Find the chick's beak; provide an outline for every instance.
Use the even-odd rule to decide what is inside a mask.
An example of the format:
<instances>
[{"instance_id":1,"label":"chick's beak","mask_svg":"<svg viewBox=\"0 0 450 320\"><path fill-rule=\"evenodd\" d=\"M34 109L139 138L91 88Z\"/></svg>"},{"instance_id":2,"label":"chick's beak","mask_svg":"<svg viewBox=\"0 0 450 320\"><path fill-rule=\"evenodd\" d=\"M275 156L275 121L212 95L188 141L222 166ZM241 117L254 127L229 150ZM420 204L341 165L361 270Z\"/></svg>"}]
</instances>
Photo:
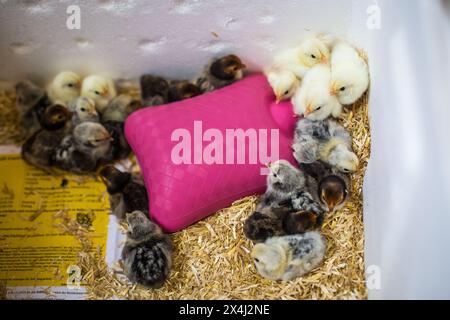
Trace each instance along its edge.
<instances>
[{"instance_id":1,"label":"chick's beak","mask_svg":"<svg viewBox=\"0 0 450 320\"><path fill-rule=\"evenodd\" d=\"M266 167L270 169L271 165L271 164L269 161L266 165Z\"/></svg>"},{"instance_id":2,"label":"chick's beak","mask_svg":"<svg viewBox=\"0 0 450 320\"><path fill-rule=\"evenodd\" d=\"M336 96L338 94L338 90L336 85L337 84L333 83L330 89L330 93L332 96Z\"/></svg>"},{"instance_id":3,"label":"chick's beak","mask_svg":"<svg viewBox=\"0 0 450 320\"><path fill-rule=\"evenodd\" d=\"M328 59L326 55L322 54L321 59L321 63L326 64L328 63Z\"/></svg>"},{"instance_id":4,"label":"chick's beak","mask_svg":"<svg viewBox=\"0 0 450 320\"><path fill-rule=\"evenodd\" d=\"M311 105L307 105L305 112L304 110L304 115L305 117L312 112L312 108Z\"/></svg>"}]
</instances>

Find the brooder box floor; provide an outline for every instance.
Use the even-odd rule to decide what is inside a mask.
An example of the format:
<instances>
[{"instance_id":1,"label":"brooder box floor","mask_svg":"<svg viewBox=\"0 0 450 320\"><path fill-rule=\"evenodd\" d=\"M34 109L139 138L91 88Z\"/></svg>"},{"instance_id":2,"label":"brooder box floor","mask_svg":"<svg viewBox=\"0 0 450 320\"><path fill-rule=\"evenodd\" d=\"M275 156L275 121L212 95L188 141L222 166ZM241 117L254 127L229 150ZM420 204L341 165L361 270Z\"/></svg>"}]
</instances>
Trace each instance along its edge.
<instances>
[{"instance_id":1,"label":"brooder box floor","mask_svg":"<svg viewBox=\"0 0 450 320\"><path fill-rule=\"evenodd\" d=\"M352 176L351 198L343 209L328 216L321 230L328 240L328 248L323 265L304 277L288 282L274 282L261 278L257 273L250 258L251 242L244 237L242 229L243 223L255 208L256 197L247 197L236 202L228 208L223 209L210 217L180 232L173 234L175 251L173 259L174 263L169 279L161 289L152 290L130 285L115 274L104 262L104 257L97 255L90 250L89 232L83 232L69 219L61 219L66 225L65 230L80 239L83 248L79 255L79 262L87 272L83 275L90 299L118 298L123 299L365 299L367 295L364 279L364 239L362 215L362 190L363 178L369 157L370 145L370 135L368 113L368 92L353 106L347 108L340 121L353 135L353 148L360 160L359 170ZM0 144L8 144L21 141L20 129L17 125L17 115L13 108L14 92L2 91L0 95Z\"/></svg>"}]
</instances>

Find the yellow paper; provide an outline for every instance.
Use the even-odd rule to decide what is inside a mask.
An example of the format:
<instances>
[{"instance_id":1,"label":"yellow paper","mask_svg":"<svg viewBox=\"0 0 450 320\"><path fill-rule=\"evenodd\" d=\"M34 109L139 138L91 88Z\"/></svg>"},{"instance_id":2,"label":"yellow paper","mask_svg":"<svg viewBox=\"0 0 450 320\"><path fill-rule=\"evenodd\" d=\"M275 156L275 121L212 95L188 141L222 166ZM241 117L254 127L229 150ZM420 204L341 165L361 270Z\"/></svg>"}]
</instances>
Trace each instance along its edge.
<instances>
[{"instance_id":1,"label":"yellow paper","mask_svg":"<svg viewBox=\"0 0 450 320\"><path fill-rule=\"evenodd\" d=\"M68 209L69 215L81 223L91 227L93 235L92 240L95 248L101 248L102 253L105 252L107 233L109 205L103 183L91 177L71 175L52 176L25 163L18 154L6 155L0 153L0 278L8 287L21 286L66 286L68 277L68 267L76 264L80 243L74 236L67 234L57 227L54 215L60 210Z\"/></svg>"}]
</instances>

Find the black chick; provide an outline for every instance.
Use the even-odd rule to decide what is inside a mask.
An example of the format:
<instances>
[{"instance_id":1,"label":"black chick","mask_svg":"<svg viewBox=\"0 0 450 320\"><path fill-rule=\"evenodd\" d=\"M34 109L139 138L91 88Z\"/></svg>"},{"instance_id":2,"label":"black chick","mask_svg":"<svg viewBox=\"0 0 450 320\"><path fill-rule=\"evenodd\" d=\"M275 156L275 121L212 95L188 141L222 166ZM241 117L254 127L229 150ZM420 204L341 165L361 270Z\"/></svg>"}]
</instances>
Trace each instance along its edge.
<instances>
[{"instance_id":1,"label":"black chick","mask_svg":"<svg viewBox=\"0 0 450 320\"><path fill-rule=\"evenodd\" d=\"M112 165L106 165L100 169L99 173L101 180L105 183L108 192L110 196L111 210L118 218L123 219L125 214L137 210L147 213L149 212L149 202L146 188L142 180L128 172L123 172L119 170Z\"/></svg>"},{"instance_id":2,"label":"black chick","mask_svg":"<svg viewBox=\"0 0 450 320\"><path fill-rule=\"evenodd\" d=\"M323 216L324 215L309 211L291 211L291 208L285 207L276 208L265 207L261 211L257 211L251 214L244 223L244 234L249 239L256 242L262 242L271 237L303 233L320 227L323 221Z\"/></svg>"},{"instance_id":3,"label":"black chick","mask_svg":"<svg viewBox=\"0 0 450 320\"><path fill-rule=\"evenodd\" d=\"M45 90L44 90L29 80L24 80L17 83L15 87L16 93L16 106L19 112L20 124L25 133L25 137L29 137L33 133L40 129L43 116L45 110L50 104L47 98Z\"/></svg>"},{"instance_id":4,"label":"black chick","mask_svg":"<svg viewBox=\"0 0 450 320\"><path fill-rule=\"evenodd\" d=\"M161 77L154 76L149 74L145 74L140 77L141 97L143 106L155 106L165 104L168 102L169 89L169 85L168 81Z\"/></svg>"},{"instance_id":5,"label":"black chick","mask_svg":"<svg viewBox=\"0 0 450 320\"><path fill-rule=\"evenodd\" d=\"M169 274L172 263L172 258L173 246L169 236L163 233L160 227L156 224L148 219L147 215L140 211L134 211L131 213L127 213L126 218L128 226L127 238L122 253L123 270L125 275L132 281L148 288L158 288L162 286Z\"/></svg>"},{"instance_id":6,"label":"black chick","mask_svg":"<svg viewBox=\"0 0 450 320\"><path fill-rule=\"evenodd\" d=\"M322 161L318 161L308 164L305 163L299 164L300 169L308 176L306 183L311 194L315 199L321 203L323 208L330 212L341 209L344 205L349 196L349 189L351 181L349 175L344 173Z\"/></svg>"},{"instance_id":7,"label":"black chick","mask_svg":"<svg viewBox=\"0 0 450 320\"><path fill-rule=\"evenodd\" d=\"M66 107L57 104L46 108L42 116L42 123L43 127L36 132L26 140L22 147L21 153L24 160L30 164L48 171L53 164L54 154L56 149L64 138L71 130L71 114Z\"/></svg>"},{"instance_id":8,"label":"black chick","mask_svg":"<svg viewBox=\"0 0 450 320\"><path fill-rule=\"evenodd\" d=\"M196 84L201 88L202 92L207 92L215 90L231 84L243 78L243 71L246 67L238 56L232 54L217 59L213 61L210 65L206 66L204 71L202 75L196 80Z\"/></svg>"},{"instance_id":9,"label":"black chick","mask_svg":"<svg viewBox=\"0 0 450 320\"><path fill-rule=\"evenodd\" d=\"M201 94L202 92L198 86L186 80L172 80L169 84L168 98L168 102L172 102L179 101L193 97Z\"/></svg>"}]
</instances>

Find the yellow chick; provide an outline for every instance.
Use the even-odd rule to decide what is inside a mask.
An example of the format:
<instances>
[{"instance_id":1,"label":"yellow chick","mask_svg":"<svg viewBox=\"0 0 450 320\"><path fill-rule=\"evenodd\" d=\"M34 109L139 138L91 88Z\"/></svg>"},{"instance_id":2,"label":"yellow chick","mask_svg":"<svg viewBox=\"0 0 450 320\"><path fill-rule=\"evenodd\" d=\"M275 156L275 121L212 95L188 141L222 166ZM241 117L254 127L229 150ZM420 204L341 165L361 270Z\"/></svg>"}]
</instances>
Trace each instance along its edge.
<instances>
[{"instance_id":1,"label":"yellow chick","mask_svg":"<svg viewBox=\"0 0 450 320\"><path fill-rule=\"evenodd\" d=\"M316 36L308 38L295 48L287 50L277 55L274 60L274 64L280 68L290 70L299 78L303 78L309 69L320 63L328 63L330 55L330 52L326 42L320 37Z\"/></svg>"},{"instance_id":2,"label":"yellow chick","mask_svg":"<svg viewBox=\"0 0 450 320\"><path fill-rule=\"evenodd\" d=\"M345 42L340 42L335 45L331 54L331 94L336 96L340 103L346 105L356 102L363 94L367 90L369 83L369 72L367 64L363 58L359 54L357 50Z\"/></svg>"},{"instance_id":3,"label":"yellow chick","mask_svg":"<svg viewBox=\"0 0 450 320\"><path fill-rule=\"evenodd\" d=\"M276 102L290 98L294 93L299 86L300 85L300 81L292 71L286 69L282 69L274 66L265 71L266 77L273 90L276 97Z\"/></svg>"},{"instance_id":4,"label":"yellow chick","mask_svg":"<svg viewBox=\"0 0 450 320\"><path fill-rule=\"evenodd\" d=\"M54 103L58 102L67 105L71 101L79 96L80 96L81 78L79 75L71 71L63 71L56 75L52 81L47 87L47 94L50 100Z\"/></svg>"},{"instance_id":5,"label":"yellow chick","mask_svg":"<svg viewBox=\"0 0 450 320\"><path fill-rule=\"evenodd\" d=\"M81 91L81 95L88 97L94 100L96 105L97 110L102 113L108 104L110 100L114 98L117 94L114 82L109 78L96 75L90 75L84 79L82 84Z\"/></svg>"},{"instance_id":6,"label":"yellow chick","mask_svg":"<svg viewBox=\"0 0 450 320\"><path fill-rule=\"evenodd\" d=\"M303 79L301 87L295 92L291 100L294 108L294 113L298 116L302 115L306 118L312 120L324 120L330 116L337 117L342 113L342 106L339 102L336 96L330 94L331 69L329 65L321 64L312 68Z\"/></svg>"}]
</instances>

